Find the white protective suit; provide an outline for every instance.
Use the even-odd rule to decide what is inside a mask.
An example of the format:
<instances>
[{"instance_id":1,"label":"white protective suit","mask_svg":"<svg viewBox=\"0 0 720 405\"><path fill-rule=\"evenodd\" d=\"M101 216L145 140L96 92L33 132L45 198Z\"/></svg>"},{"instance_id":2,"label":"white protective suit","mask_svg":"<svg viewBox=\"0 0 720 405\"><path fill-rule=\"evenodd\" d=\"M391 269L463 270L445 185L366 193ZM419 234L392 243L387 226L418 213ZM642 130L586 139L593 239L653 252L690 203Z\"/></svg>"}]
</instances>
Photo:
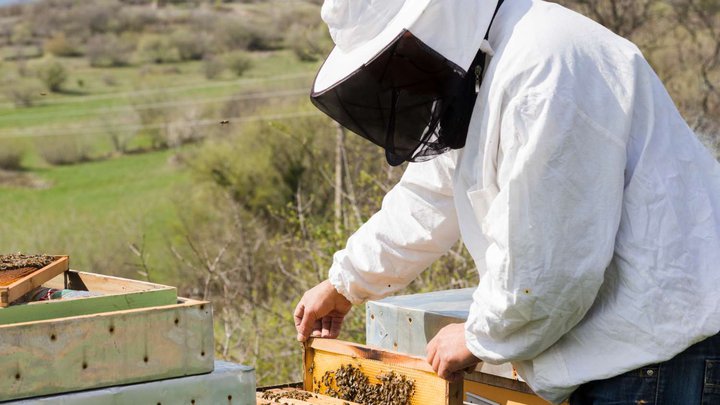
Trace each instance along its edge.
<instances>
[{"instance_id":1,"label":"white protective suit","mask_svg":"<svg viewBox=\"0 0 720 405\"><path fill-rule=\"evenodd\" d=\"M535 0L506 0L488 35L493 51L473 115L466 146L423 163L411 163L399 183L386 195L381 209L349 239L346 248L336 253L329 277L335 288L354 303L380 298L403 288L462 237L478 268L480 280L466 325L467 348L479 358L490 363L513 362L519 373L538 394L556 404L567 398L580 383L609 377L671 357L720 330L720 165L697 140L639 50L632 44L586 18L557 5Z\"/></svg>"}]
</instances>

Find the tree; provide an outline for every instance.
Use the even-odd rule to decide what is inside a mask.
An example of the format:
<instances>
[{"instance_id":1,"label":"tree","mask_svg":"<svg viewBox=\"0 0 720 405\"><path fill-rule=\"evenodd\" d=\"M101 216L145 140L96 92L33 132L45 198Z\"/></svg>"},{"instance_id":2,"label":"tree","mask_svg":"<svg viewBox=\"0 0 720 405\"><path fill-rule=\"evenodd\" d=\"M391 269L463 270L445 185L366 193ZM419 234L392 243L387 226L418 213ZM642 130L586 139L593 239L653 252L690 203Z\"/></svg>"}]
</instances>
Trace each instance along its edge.
<instances>
[{"instance_id":1,"label":"tree","mask_svg":"<svg viewBox=\"0 0 720 405\"><path fill-rule=\"evenodd\" d=\"M67 70L62 63L53 59L51 59L38 69L38 77L49 91L55 92L59 92L63 84L67 81L68 77Z\"/></svg>"}]
</instances>

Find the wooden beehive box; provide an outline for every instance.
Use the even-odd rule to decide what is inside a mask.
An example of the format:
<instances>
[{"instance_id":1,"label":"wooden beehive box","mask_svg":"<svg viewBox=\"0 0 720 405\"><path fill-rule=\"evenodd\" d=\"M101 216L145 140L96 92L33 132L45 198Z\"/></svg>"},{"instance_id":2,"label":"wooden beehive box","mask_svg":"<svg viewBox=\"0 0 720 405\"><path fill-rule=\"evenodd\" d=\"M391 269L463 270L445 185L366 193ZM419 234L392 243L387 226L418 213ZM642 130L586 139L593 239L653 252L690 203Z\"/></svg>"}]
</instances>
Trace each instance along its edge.
<instances>
[{"instance_id":1,"label":"wooden beehive box","mask_svg":"<svg viewBox=\"0 0 720 405\"><path fill-rule=\"evenodd\" d=\"M366 344L412 355L423 355L428 342L447 324L463 322L467 319L474 289L467 288L391 297L376 301L369 301L366 306ZM534 394L530 387L522 381L509 363L497 365L481 363L474 373L465 374L464 392L478 396L489 403L521 405L545 405L549 403Z\"/></svg>"},{"instance_id":2,"label":"wooden beehive box","mask_svg":"<svg viewBox=\"0 0 720 405\"><path fill-rule=\"evenodd\" d=\"M176 304L177 298L177 291L175 287L96 274L70 270L40 284L46 287L58 289L68 288L75 290L95 292L102 295L88 297L32 302L25 304L0 308L0 325L92 314L104 312L116 311L147 307Z\"/></svg>"},{"instance_id":3,"label":"wooden beehive box","mask_svg":"<svg viewBox=\"0 0 720 405\"><path fill-rule=\"evenodd\" d=\"M32 290L69 269L69 260L68 256L55 256L55 260L51 263L44 267L36 270L24 269L2 271L3 279L0 283L0 308L9 306L14 301L21 297Z\"/></svg>"},{"instance_id":4,"label":"wooden beehive box","mask_svg":"<svg viewBox=\"0 0 720 405\"><path fill-rule=\"evenodd\" d=\"M378 375L392 371L405 376L414 382L415 392L410 401L410 405L458 405L463 403L462 382L456 383L451 383L438 376L424 358L399 353L363 345L332 339L311 339L305 346L303 365L303 388L311 393L320 388L319 383L327 371L333 372L342 366L350 364L358 368L368 377L371 384L379 384Z\"/></svg>"},{"instance_id":5,"label":"wooden beehive box","mask_svg":"<svg viewBox=\"0 0 720 405\"><path fill-rule=\"evenodd\" d=\"M170 378L211 372L213 368L214 344L211 303L180 298L175 304L38 321L16 323L0 326L0 401Z\"/></svg>"},{"instance_id":6,"label":"wooden beehive box","mask_svg":"<svg viewBox=\"0 0 720 405\"><path fill-rule=\"evenodd\" d=\"M77 392L31 398L23 400L12 401L12 405L126 405L130 404L145 405L167 405L182 404L213 405L217 404L226 405L256 405L256 381L254 368L238 364L222 361L215 361L212 373L132 384L87 390Z\"/></svg>"}]
</instances>

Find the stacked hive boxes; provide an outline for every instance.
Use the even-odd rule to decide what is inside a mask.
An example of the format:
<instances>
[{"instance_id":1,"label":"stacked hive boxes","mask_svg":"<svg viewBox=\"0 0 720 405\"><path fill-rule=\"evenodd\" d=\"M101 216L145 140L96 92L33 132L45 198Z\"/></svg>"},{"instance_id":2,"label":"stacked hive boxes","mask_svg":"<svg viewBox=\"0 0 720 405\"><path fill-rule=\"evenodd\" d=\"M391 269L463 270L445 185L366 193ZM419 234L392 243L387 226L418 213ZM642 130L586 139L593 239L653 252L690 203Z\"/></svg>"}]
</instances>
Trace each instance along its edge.
<instances>
[{"instance_id":1,"label":"stacked hive boxes","mask_svg":"<svg viewBox=\"0 0 720 405\"><path fill-rule=\"evenodd\" d=\"M366 314L366 339L368 345L396 351L413 355L424 356L427 343L445 326L451 323L463 322L467 319L474 289L460 289L411 295L391 297L381 300L368 302ZM493 404L543 405L549 404L533 394L532 390L518 377L510 364L496 365L482 364L474 373L466 374L463 388L468 403Z\"/></svg>"},{"instance_id":2,"label":"stacked hive boxes","mask_svg":"<svg viewBox=\"0 0 720 405\"><path fill-rule=\"evenodd\" d=\"M0 401L34 398L27 403L85 404L96 403L128 404L145 403L160 404L193 403L255 404L255 380L253 368L214 361L214 348L212 308L209 302L178 298L174 287L79 272L71 270L43 284L50 287L89 291L99 295L75 299L37 302L0 308Z\"/></svg>"}]
</instances>

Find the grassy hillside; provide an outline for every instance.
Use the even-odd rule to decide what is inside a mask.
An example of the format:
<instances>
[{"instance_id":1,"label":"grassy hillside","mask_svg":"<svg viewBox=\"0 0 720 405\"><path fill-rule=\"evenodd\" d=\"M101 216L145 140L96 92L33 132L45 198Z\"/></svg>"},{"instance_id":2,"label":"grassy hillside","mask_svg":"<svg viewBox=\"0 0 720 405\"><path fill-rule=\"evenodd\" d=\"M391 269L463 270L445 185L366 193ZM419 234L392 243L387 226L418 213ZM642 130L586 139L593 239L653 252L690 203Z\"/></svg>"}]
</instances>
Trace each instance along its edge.
<instances>
[{"instance_id":1,"label":"grassy hillside","mask_svg":"<svg viewBox=\"0 0 720 405\"><path fill-rule=\"evenodd\" d=\"M26 134L47 133L64 126L82 127L88 124L97 124L98 117L109 112L118 113L134 113L133 104L169 101L178 104L182 101L187 101L186 106L217 106L239 92L261 92L274 89L308 89L317 63L300 63L287 51L251 55L254 66L239 78L225 77L219 80L209 81L203 76L201 62L189 62L146 67L96 68L89 66L85 60L74 58L58 58L70 69L68 84L61 93L51 93L40 90L41 97L32 107L17 109L7 97L0 96L0 123L1 137L14 137ZM103 81L112 76L112 85ZM11 67L6 65L5 70L9 71ZM0 67L0 75L4 72Z\"/></svg>"},{"instance_id":2,"label":"grassy hillside","mask_svg":"<svg viewBox=\"0 0 720 405\"><path fill-rule=\"evenodd\" d=\"M59 0L0 11L0 169L10 169L0 180L0 251L53 252L70 253L74 268L142 278L147 267L153 280L178 285L175 260L168 247L176 236L178 221L176 202L192 189L186 168L173 162L177 151L189 143L199 143L203 139L226 136L240 125L240 121L257 119L260 105L306 99L313 73L321 63L315 58L302 58L282 41L286 32L295 36L286 22L288 13L314 11L318 7L298 0L291 5L274 2L243 4L182 3L155 10L148 2L123 3L116 0L77 2ZM61 65L62 84L51 90L43 79L49 67ZM44 188L20 188L18 184L45 184ZM317 18L300 21L306 25L317 24ZM227 119L231 125L219 124Z\"/></svg>"},{"instance_id":3,"label":"grassy hillside","mask_svg":"<svg viewBox=\"0 0 720 405\"><path fill-rule=\"evenodd\" d=\"M50 187L45 189L0 188L0 251L47 252L70 254L74 268L108 274L129 273L139 261L133 255L130 244L151 253L147 258L149 266L158 270L158 274L151 274L152 281L169 282L174 280L173 262L165 246L177 219L174 200L181 197L174 191L187 184L189 178L185 172L172 163L173 152L165 151L124 157L105 161L33 170L33 174L49 182ZM139 278L143 275L133 274Z\"/></svg>"}]
</instances>

